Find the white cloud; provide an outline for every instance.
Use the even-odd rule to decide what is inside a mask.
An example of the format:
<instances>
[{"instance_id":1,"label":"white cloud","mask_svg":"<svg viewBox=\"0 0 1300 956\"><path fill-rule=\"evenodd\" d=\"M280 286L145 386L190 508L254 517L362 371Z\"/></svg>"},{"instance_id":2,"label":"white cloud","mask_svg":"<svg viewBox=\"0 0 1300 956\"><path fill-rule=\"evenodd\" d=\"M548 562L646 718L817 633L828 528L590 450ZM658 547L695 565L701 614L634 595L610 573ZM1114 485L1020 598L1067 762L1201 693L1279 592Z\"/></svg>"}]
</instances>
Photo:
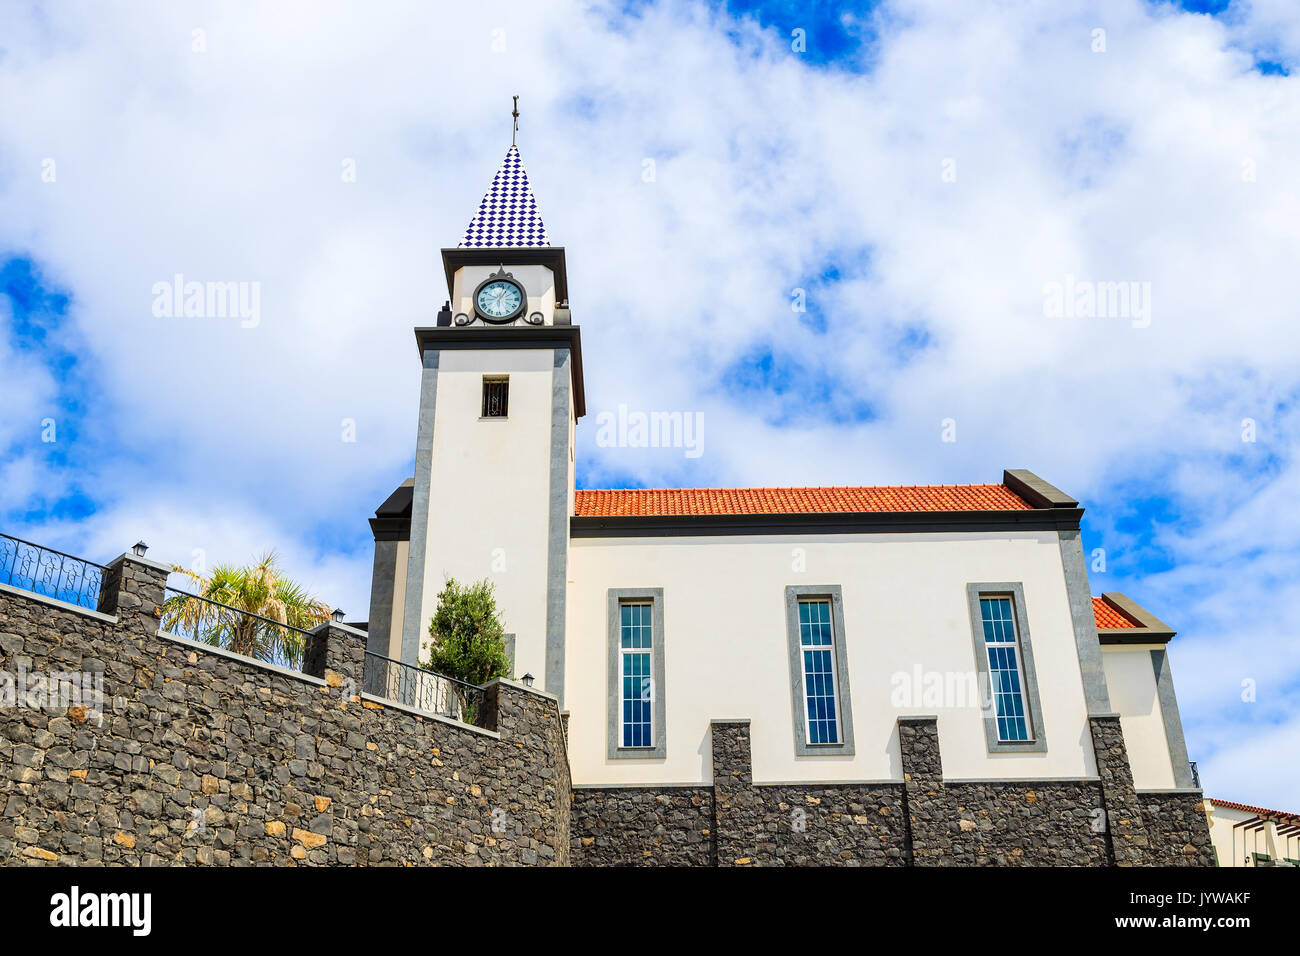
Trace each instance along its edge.
<instances>
[{"instance_id":1,"label":"white cloud","mask_svg":"<svg viewBox=\"0 0 1300 956\"><path fill-rule=\"evenodd\" d=\"M895 3L877 17L881 41L864 76L812 68L789 50L788 33L671 2L621 22L612 9L563 2L432 9L428 4L87 5L8 13L0 69L0 141L0 247L30 253L75 300L69 317L86 341L81 367L97 378L99 438L119 451L93 469L99 512L78 527L47 526L105 558L144 533L160 556L184 561L196 541L232 561L278 545L295 571L351 610L363 609L369 569L366 517L411 466L419 372L410 327L431 322L445 295L437 249L455 243L508 143L510 94L521 93L521 149L552 239L568 248L574 318L582 324L589 408L704 409L705 456L644 456L597 447L589 420L578 451L591 476L634 472L666 485L995 481L1003 467L1029 466L1085 500L1120 508L1125 494L1173 494L1181 520L1156 542L1174 554L1176 569L1139 581L1109 576L1183 631L1172 652L1195 757L1236 753L1222 727L1254 734L1280 720L1294 735L1297 717L1279 707L1246 721L1228 700L1242 670L1267 666L1286 687L1300 679L1293 643L1294 593L1254 585L1294 577L1294 431L1284 410L1296 395L1300 338L1294 331L1300 80L1255 73L1248 51L1265 35L1293 54L1300 29L1288 5L1256 2L1225 23L1146 3L1030 5ZM174 275L262 283L262 324L153 318L151 286ZM1064 278L1151 283L1151 326L1120 319L1046 319L1044 286ZM766 349L804 369L782 397L738 401L721 383L738 360ZM818 383L877 412L869 423L770 426ZM806 287L830 330L817 337L789 309L792 288ZM1110 515L1098 514L1099 545L1120 556L1139 546ZM17 423L40 388L7 376L0 390ZM1295 770L1262 783L1255 802L1295 803ZM930 345L901 363L891 345L903 325L924 327ZM1 500L12 514L36 470L29 457L5 467L18 476ZM1259 421L1259 443L1240 442L1241 418ZM958 443L938 441L944 417L958 419ZM341 419L356 419L357 443L340 442ZM837 286L818 282L834 266L854 277ZM40 182L42 159L56 159L57 183ZM356 160L357 183L341 182L343 160ZM1106 29L1106 52L1091 52L1094 28ZM495 28L505 29L506 53L492 53ZM192 52L193 29L203 29L207 52ZM1226 755L1206 766L1235 773Z\"/></svg>"}]
</instances>

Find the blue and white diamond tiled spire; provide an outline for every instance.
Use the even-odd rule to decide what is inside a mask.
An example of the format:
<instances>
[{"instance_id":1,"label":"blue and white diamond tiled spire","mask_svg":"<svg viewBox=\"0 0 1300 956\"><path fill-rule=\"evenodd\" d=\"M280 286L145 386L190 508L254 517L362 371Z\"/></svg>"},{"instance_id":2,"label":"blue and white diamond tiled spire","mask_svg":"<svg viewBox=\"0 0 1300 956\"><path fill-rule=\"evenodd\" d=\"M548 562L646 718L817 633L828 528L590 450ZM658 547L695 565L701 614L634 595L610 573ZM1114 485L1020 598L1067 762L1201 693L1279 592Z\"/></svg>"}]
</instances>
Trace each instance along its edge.
<instances>
[{"instance_id":1,"label":"blue and white diamond tiled spire","mask_svg":"<svg viewBox=\"0 0 1300 956\"><path fill-rule=\"evenodd\" d=\"M516 146L511 145L478 209L459 244L459 248L542 247L550 244Z\"/></svg>"}]
</instances>

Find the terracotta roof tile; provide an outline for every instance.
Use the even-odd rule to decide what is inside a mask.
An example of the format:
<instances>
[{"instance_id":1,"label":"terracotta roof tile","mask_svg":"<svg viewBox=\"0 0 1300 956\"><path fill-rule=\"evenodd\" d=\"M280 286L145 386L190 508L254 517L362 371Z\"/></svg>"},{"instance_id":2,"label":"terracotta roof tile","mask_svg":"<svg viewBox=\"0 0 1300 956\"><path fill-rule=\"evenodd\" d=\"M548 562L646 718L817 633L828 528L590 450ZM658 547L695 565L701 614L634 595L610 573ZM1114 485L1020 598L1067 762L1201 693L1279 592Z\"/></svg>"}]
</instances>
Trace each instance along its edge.
<instances>
[{"instance_id":1,"label":"terracotta roof tile","mask_svg":"<svg viewBox=\"0 0 1300 956\"><path fill-rule=\"evenodd\" d=\"M1001 484L964 485L694 489L617 489L577 490L575 508L576 516L645 516L797 514L837 514L879 512L917 512L1029 510L1032 506Z\"/></svg>"},{"instance_id":2,"label":"terracotta roof tile","mask_svg":"<svg viewBox=\"0 0 1300 956\"><path fill-rule=\"evenodd\" d=\"M1096 626L1100 629L1133 628L1140 627L1138 623L1129 618L1102 598L1093 596L1092 601Z\"/></svg>"}]
</instances>

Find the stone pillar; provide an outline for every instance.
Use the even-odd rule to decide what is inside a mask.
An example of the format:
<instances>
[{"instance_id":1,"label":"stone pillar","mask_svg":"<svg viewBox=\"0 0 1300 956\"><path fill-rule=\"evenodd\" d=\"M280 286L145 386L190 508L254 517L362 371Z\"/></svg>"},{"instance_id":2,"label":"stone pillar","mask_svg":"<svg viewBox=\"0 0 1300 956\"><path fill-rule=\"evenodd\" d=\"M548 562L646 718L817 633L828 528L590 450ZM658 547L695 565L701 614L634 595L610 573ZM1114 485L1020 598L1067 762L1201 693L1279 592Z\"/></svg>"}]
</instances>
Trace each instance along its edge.
<instances>
[{"instance_id":1,"label":"stone pillar","mask_svg":"<svg viewBox=\"0 0 1300 956\"><path fill-rule=\"evenodd\" d=\"M376 538L374 543L375 551L372 574L372 585L368 621L368 633L367 648L370 652L386 657L391 657L390 650L393 623L392 618L396 573L398 541Z\"/></svg>"},{"instance_id":2,"label":"stone pillar","mask_svg":"<svg viewBox=\"0 0 1300 956\"><path fill-rule=\"evenodd\" d=\"M1138 794L1147 837L1151 844L1148 861L1151 865L1168 866L1216 866L1205 807L1200 791L1147 793Z\"/></svg>"},{"instance_id":3,"label":"stone pillar","mask_svg":"<svg viewBox=\"0 0 1300 956\"><path fill-rule=\"evenodd\" d=\"M570 862L570 834L572 811L572 785L558 699L555 695L504 679L495 679L482 686L482 720L475 719L476 725L500 733L503 745L512 740L515 747L527 747L534 757L532 763L518 764L512 757L507 769L530 771L528 779L516 782L512 790L516 799L528 797L535 807L525 822L539 846L531 859L525 850L524 863L568 866ZM511 815L518 815L518 806L508 808Z\"/></svg>"},{"instance_id":4,"label":"stone pillar","mask_svg":"<svg viewBox=\"0 0 1300 956\"><path fill-rule=\"evenodd\" d=\"M103 574L97 611L117 616L120 626L133 636L155 636L158 631L167 579L172 570L171 566L127 552L107 565Z\"/></svg>"},{"instance_id":5,"label":"stone pillar","mask_svg":"<svg viewBox=\"0 0 1300 956\"><path fill-rule=\"evenodd\" d=\"M1118 713L1089 716L1089 723L1098 774L1100 778L1110 846L1114 864L1121 866L1139 865L1149 861L1149 841L1135 788Z\"/></svg>"},{"instance_id":6,"label":"stone pillar","mask_svg":"<svg viewBox=\"0 0 1300 956\"><path fill-rule=\"evenodd\" d=\"M943 798L943 774L936 716L900 716L897 721L904 782L904 798L910 837L912 862L916 865L941 865L954 860Z\"/></svg>"},{"instance_id":7,"label":"stone pillar","mask_svg":"<svg viewBox=\"0 0 1300 956\"><path fill-rule=\"evenodd\" d=\"M750 720L711 721L711 740L714 799L714 843L717 867L753 864L758 852L756 837L747 821L756 819L757 795L753 787L750 733Z\"/></svg>"},{"instance_id":8,"label":"stone pillar","mask_svg":"<svg viewBox=\"0 0 1300 956\"><path fill-rule=\"evenodd\" d=\"M507 679L498 678L483 684L480 708L480 719L476 719L475 725L501 733L535 734L540 726L547 726L547 735L560 750L564 750L565 718L559 708L558 698L554 694Z\"/></svg>"},{"instance_id":9,"label":"stone pillar","mask_svg":"<svg viewBox=\"0 0 1300 956\"><path fill-rule=\"evenodd\" d=\"M478 711L474 714L474 724L484 729L500 732L502 722L503 702L506 722L510 722L514 718L516 707L511 706L516 700L509 698L503 701L502 689L506 686L500 679L484 685L475 705Z\"/></svg>"},{"instance_id":10,"label":"stone pillar","mask_svg":"<svg viewBox=\"0 0 1300 956\"><path fill-rule=\"evenodd\" d=\"M339 686L345 681L352 680L359 691L363 683L364 663L367 635L359 630L330 621L316 627L309 634L304 652L302 670L304 674L323 679L332 686Z\"/></svg>"}]
</instances>

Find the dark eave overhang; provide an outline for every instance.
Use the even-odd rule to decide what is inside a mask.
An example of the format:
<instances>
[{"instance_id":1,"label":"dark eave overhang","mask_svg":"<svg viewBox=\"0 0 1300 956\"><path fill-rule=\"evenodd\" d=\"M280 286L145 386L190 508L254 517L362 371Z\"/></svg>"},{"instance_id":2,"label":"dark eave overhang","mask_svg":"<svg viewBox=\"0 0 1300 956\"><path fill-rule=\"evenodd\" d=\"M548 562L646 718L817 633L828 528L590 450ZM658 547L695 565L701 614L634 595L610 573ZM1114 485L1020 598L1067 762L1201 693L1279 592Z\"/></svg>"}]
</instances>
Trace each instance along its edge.
<instances>
[{"instance_id":1,"label":"dark eave overhang","mask_svg":"<svg viewBox=\"0 0 1300 956\"><path fill-rule=\"evenodd\" d=\"M1083 510L1078 508L1037 508L1030 510L986 511L948 511L788 514L613 516L573 516L570 520L570 536L576 538L621 537L657 537L747 535L915 533L1079 530Z\"/></svg>"},{"instance_id":2,"label":"dark eave overhang","mask_svg":"<svg viewBox=\"0 0 1300 956\"><path fill-rule=\"evenodd\" d=\"M374 541L409 541L411 520L410 514L402 516L388 517L374 517L369 519Z\"/></svg>"},{"instance_id":3,"label":"dark eave overhang","mask_svg":"<svg viewBox=\"0 0 1300 956\"><path fill-rule=\"evenodd\" d=\"M460 248L445 248L441 250L443 260L449 298L451 297L455 272L461 267L469 265L541 265L550 269L553 273L557 303L568 301L567 282L567 273L564 247L544 246L540 247Z\"/></svg>"},{"instance_id":4,"label":"dark eave overhang","mask_svg":"<svg viewBox=\"0 0 1300 956\"><path fill-rule=\"evenodd\" d=\"M406 479L376 510L375 517L369 519L375 541L396 540L409 540L413 498L413 479Z\"/></svg>"},{"instance_id":5,"label":"dark eave overhang","mask_svg":"<svg viewBox=\"0 0 1300 956\"><path fill-rule=\"evenodd\" d=\"M585 416L585 391L582 362L580 329L578 325L553 326L522 326L418 327L414 330L418 348L422 361L425 351L445 351L459 349L568 349L571 354L571 375L576 418Z\"/></svg>"},{"instance_id":6,"label":"dark eave overhang","mask_svg":"<svg viewBox=\"0 0 1300 956\"><path fill-rule=\"evenodd\" d=\"M393 492L376 510L376 517L386 517L402 515L410 516L412 508L414 484L413 479L408 479Z\"/></svg>"},{"instance_id":7,"label":"dark eave overhang","mask_svg":"<svg viewBox=\"0 0 1300 956\"><path fill-rule=\"evenodd\" d=\"M1130 598L1119 592L1103 592L1102 600L1140 626L1125 628L1098 628L1099 642L1104 645L1122 645L1167 643L1177 634L1174 630Z\"/></svg>"}]
</instances>

